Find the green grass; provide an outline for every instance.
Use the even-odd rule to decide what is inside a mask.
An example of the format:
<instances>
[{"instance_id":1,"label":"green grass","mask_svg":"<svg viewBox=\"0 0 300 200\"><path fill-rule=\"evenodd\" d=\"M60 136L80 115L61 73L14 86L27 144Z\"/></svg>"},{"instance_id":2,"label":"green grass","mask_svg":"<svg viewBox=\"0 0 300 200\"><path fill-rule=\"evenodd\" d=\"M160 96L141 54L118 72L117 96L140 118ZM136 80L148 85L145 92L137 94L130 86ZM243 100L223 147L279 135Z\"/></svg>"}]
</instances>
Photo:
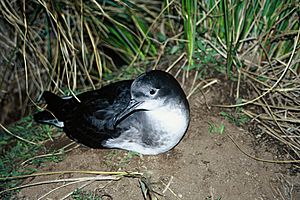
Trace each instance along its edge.
<instances>
[{"instance_id":1,"label":"green grass","mask_svg":"<svg viewBox=\"0 0 300 200\"><path fill-rule=\"evenodd\" d=\"M221 57L219 57L219 55L217 51L209 46L209 45L202 40L198 38L195 42L195 46L196 48L193 54L193 59L195 63L196 64L184 66L183 69L187 71L196 71L200 74L198 74L198 78L202 78L203 79L208 76L209 72L216 72L222 74L226 74L226 69L225 60Z\"/></svg>"},{"instance_id":2,"label":"green grass","mask_svg":"<svg viewBox=\"0 0 300 200\"><path fill-rule=\"evenodd\" d=\"M233 114L222 111L221 113L220 111L220 115L225 119L231 123L237 126L241 126L247 123L248 121L249 123L250 118L246 115L240 112L237 112Z\"/></svg>"},{"instance_id":3,"label":"green grass","mask_svg":"<svg viewBox=\"0 0 300 200\"><path fill-rule=\"evenodd\" d=\"M13 125L8 128L12 133L21 137L29 141L36 143L36 145L22 141L4 132L1 132L0 137L0 145L1 153L0 166L0 170L1 178L24 175L29 174L36 172L38 166L44 165L42 164L50 161L55 162L60 162L65 154L58 155L50 155L58 152L54 150L50 151L44 147L43 142L50 139L49 137L53 131L49 126L36 126L32 124L32 117L27 117ZM20 184L23 180L17 180L1 181L1 190L14 187ZM46 157L33 159L36 155L41 155L43 154L50 154ZM6 193L4 197L7 198L13 194L11 193ZM29 161L25 163L24 161Z\"/></svg>"},{"instance_id":4,"label":"green grass","mask_svg":"<svg viewBox=\"0 0 300 200\"><path fill-rule=\"evenodd\" d=\"M222 123L219 125L213 123L209 123L209 125L208 132L210 133L223 134L225 130L225 125Z\"/></svg>"},{"instance_id":5,"label":"green grass","mask_svg":"<svg viewBox=\"0 0 300 200\"><path fill-rule=\"evenodd\" d=\"M294 41L288 38L284 38L283 35L292 33L299 28L296 11L299 6L295 1L266 1L264 2L255 0L251 1L220 0L222 1L208 0L201 4L202 8L198 8L198 14L202 20L199 21L197 29L199 33L208 34L210 38L204 36L206 43L216 49L226 60L226 72L229 77L236 72L238 68L242 67L246 64L250 64L247 55L251 55L261 59L260 61L267 60L271 61L290 52Z\"/></svg>"},{"instance_id":6,"label":"green grass","mask_svg":"<svg viewBox=\"0 0 300 200\"><path fill-rule=\"evenodd\" d=\"M223 25L224 31L224 38L226 45L226 58L227 75L231 78L232 69L233 61L233 39L232 35L233 35L232 25L233 27L233 21L231 17L232 13L230 12L229 7L231 6L230 1L226 0L221 0L220 9L222 11L223 15L223 21L224 27Z\"/></svg>"},{"instance_id":7,"label":"green grass","mask_svg":"<svg viewBox=\"0 0 300 200\"><path fill-rule=\"evenodd\" d=\"M194 62L193 57L195 45L196 30L197 10L197 0L182 0L182 16L184 24L184 27L185 37L187 40L187 48L188 62L189 66L193 66Z\"/></svg>"}]
</instances>

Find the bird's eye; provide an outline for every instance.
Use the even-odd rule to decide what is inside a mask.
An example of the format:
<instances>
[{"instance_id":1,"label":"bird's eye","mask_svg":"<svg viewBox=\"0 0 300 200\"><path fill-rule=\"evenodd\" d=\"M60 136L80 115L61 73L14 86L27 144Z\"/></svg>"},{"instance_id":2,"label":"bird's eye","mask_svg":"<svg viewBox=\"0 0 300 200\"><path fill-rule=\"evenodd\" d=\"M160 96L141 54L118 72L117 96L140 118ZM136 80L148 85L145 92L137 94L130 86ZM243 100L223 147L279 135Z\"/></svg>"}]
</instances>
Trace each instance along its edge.
<instances>
[{"instance_id":1,"label":"bird's eye","mask_svg":"<svg viewBox=\"0 0 300 200\"><path fill-rule=\"evenodd\" d=\"M155 91L157 90L151 89L149 93L151 94L149 95L153 95L157 92Z\"/></svg>"}]
</instances>

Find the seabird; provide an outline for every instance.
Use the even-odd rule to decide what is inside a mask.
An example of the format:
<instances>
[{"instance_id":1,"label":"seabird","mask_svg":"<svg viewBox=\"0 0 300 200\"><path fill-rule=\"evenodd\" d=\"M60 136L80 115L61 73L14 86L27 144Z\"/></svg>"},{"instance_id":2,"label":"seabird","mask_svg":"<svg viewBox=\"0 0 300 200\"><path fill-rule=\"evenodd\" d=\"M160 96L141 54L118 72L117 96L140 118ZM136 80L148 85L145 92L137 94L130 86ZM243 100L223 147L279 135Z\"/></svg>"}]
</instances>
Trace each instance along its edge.
<instances>
[{"instance_id":1,"label":"seabird","mask_svg":"<svg viewBox=\"0 0 300 200\"><path fill-rule=\"evenodd\" d=\"M183 137L188 128L190 117L189 105L185 94L177 80L170 74L166 72L158 70L153 70L140 75L134 80L127 80L121 81L107 85L98 90L81 93L75 97L71 96L62 98L48 91L43 92L42 97L45 101L47 105L46 110L34 114L34 120L39 123L50 124L62 128L68 137L86 146L93 148L112 148L123 149L140 153L146 155L155 155L166 152L176 146Z\"/></svg>"}]
</instances>

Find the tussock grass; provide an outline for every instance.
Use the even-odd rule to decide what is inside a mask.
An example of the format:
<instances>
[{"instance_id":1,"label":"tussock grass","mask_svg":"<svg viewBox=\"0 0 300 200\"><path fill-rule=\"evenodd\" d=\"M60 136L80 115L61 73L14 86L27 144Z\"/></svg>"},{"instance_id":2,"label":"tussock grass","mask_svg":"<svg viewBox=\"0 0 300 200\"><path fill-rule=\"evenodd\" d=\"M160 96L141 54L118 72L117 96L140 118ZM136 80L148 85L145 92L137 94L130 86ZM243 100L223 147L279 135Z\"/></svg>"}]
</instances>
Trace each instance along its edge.
<instances>
[{"instance_id":1,"label":"tussock grass","mask_svg":"<svg viewBox=\"0 0 300 200\"><path fill-rule=\"evenodd\" d=\"M206 44L218 52L219 55L226 59L226 69L227 77L237 81L237 85L235 97L237 104L225 107L237 108L255 122L261 131L258 137L267 136L280 145L289 153L287 160L299 160L300 153L299 110L300 106L299 97L300 80L299 71L299 60L300 56L299 49L299 33L300 29L299 20L299 4L295 1L218 1L210 0L200 4L198 25L202 31L202 38ZM249 99L241 93L244 89L252 91L256 95ZM247 85L248 88L241 88L241 84Z\"/></svg>"},{"instance_id":2,"label":"tussock grass","mask_svg":"<svg viewBox=\"0 0 300 200\"><path fill-rule=\"evenodd\" d=\"M110 74L114 71L118 71L122 65L130 64L132 60L140 61L157 56L157 45L149 38L152 34L149 27L160 11L162 3L158 1L153 1L146 3L138 0L122 2L106 1L78 1L60 0L50 1L38 0L10 2L5 0L0 2L0 8L2 21L8 28L2 31L1 36L4 40L3 44L7 49L8 53L3 52L4 56L1 72L1 100L9 101L14 98L22 115L28 113L28 109L42 90L52 90L62 94L67 92L74 94L74 90L85 88L95 88L102 84L103 74ZM12 88L17 88L18 93L11 95ZM153 30L157 27L152 24ZM4 122L4 118L0 122Z\"/></svg>"}]
</instances>

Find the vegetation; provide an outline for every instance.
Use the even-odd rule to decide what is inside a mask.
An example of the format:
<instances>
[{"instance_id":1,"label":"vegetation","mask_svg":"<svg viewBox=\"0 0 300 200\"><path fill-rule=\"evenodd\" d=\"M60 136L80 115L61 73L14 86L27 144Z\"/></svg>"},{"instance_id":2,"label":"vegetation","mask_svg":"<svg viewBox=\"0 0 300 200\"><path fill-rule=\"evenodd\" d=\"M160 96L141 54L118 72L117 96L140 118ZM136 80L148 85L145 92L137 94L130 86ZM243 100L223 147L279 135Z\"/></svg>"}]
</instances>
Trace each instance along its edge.
<instances>
[{"instance_id":1,"label":"vegetation","mask_svg":"<svg viewBox=\"0 0 300 200\"><path fill-rule=\"evenodd\" d=\"M5 134L4 133L0 134L0 145L1 153L0 166L0 170L1 178L12 177L22 175L30 174L36 172L36 168L46 162L52 161L53 162L58 162L62 160L64 153L67 149L63 148L57 150L44 147L46 142L52 140L52 134L56 132L48 126L33 126L31 117L27 117L19 121L7 131L16 134L24 140L16 139L13 135ZM7 181L3 181L4 184L1 187L1 191L2 189L15 187L22 182L18 180ZM12 194L6 194L6 198Z\"/></svg>"},{"instance_id":2,"label":"vegetation","mask_svg":"<svg viewBox=\"0 0 300 200\"><path fill-rule=\"evenodd\" d=\"M250 120L255 123L265 137L271 138L285 149L291 162L299 169L300 151L300 111L300 89L299 41L300 27L299 23L300 9L299 1L295 0L278 1L256 0L239 1L235 0L177 0L155 1L127 0L118 1L104 0L81 1L59 0L48 1L43 0L15 1L2 0L0 4L0 35L1 39L0 78L0 106L2 111L0 119L0 124L7 124L31 113L40 106L34 102L42 90L51 90L61 94L73 94L79 91L97 88L109 81L129 78L147 69L160 68L171 70L177 75L181 73L184 80L189 78L192 83L191 91L196 87L195 83L208 77L213 73L236 82L234 98L237 102L228 102L227 108L235 108L235 116L222 111L222 116L238 125ZM1 140L1 176L5 177L34 172L34 168L27 168L20 171L21 163L41 151L45 140L51 138L49 127L31 127L30 118L24 118L21 123L9 128L11 132L37 144L31 144L7 134L5 130L0 134ZM224 127L211 126L211 131L223 133ZM40 164L39 159L31 160L31 164ZM7 188L18 184L5 182Z\"/></svg>"},{"instance_id":3,"label":"vegetation","mask_svg":"<svg viewBox=\"0 0 300 200\"><path fill-rule=\"evenodd\" d=\"M210 133L223 134L225 130L225 126L222 122L218 127L218 125L211 123L209 123L209 127L208 130Z\"/></svg>"}]
</instances>

